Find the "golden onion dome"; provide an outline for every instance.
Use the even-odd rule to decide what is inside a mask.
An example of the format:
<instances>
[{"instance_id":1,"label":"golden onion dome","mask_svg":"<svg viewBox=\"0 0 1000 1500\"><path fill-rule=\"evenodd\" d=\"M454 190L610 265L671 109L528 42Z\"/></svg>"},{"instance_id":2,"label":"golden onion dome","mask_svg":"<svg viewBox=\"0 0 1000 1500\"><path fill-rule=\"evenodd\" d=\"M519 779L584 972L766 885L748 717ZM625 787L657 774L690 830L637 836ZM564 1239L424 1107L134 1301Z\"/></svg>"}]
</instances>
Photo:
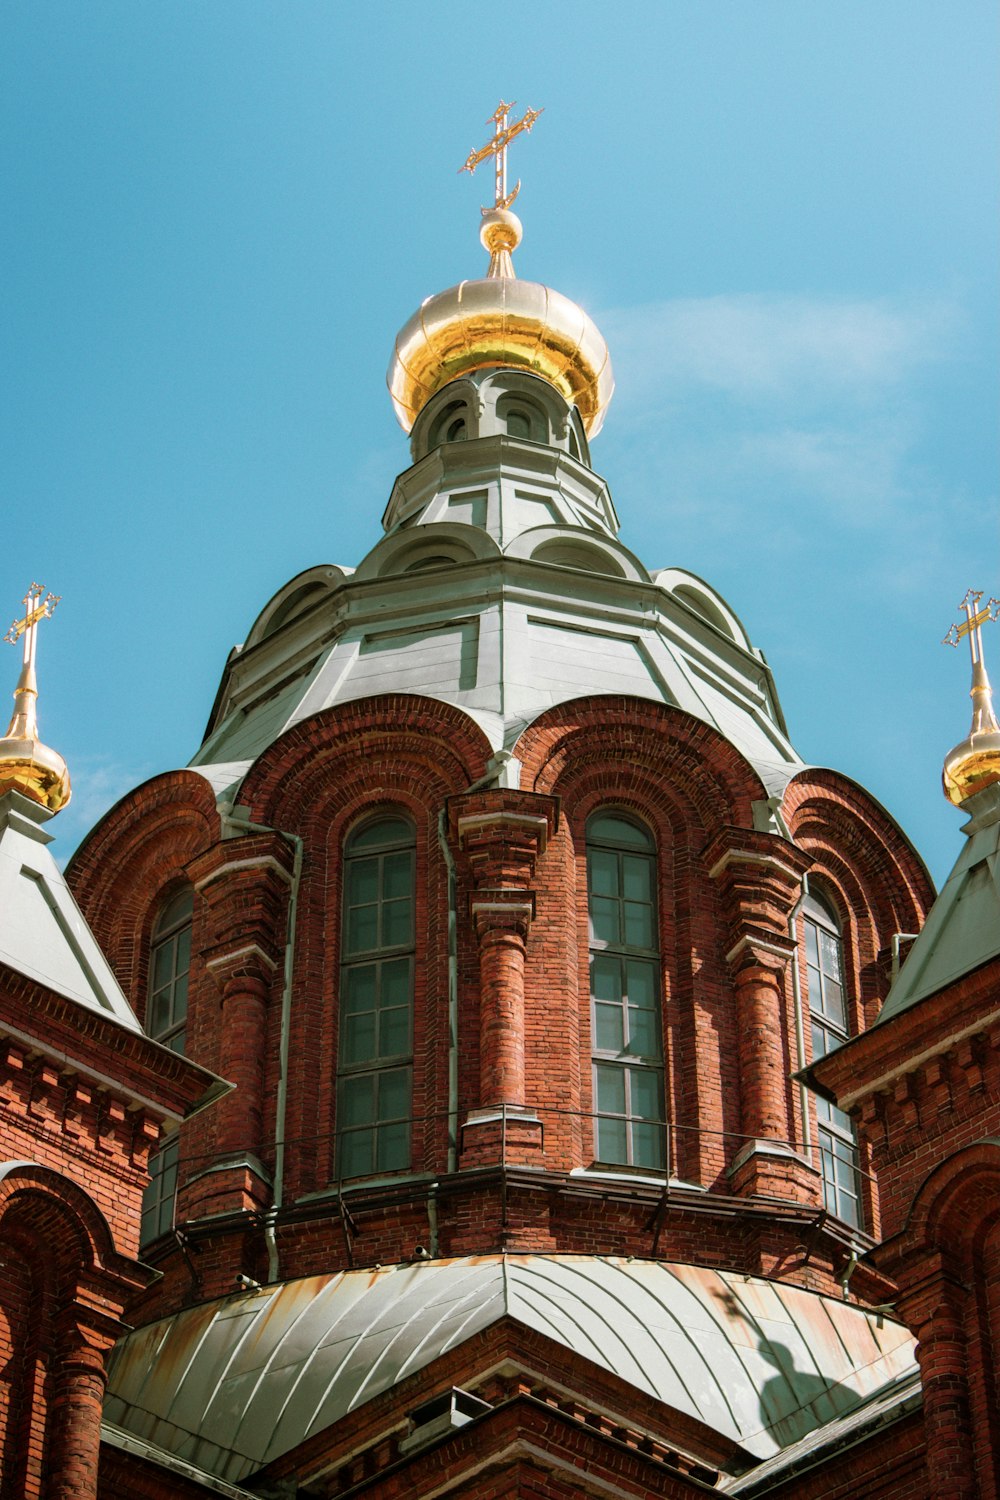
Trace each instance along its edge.
<instances>
[{"instance_id":1,"label":"golden onion dome","mask_svg":"<svg viewBox=\"0 0 1000 1500\"><path fill-rule=\"evenodd\" d=\"M15 790L54 814L69 802L71 794L69 773L63 757L38 739L35 705L37 694L33 669L25 668L22 672L14 694L15 710L6 734L0 741L0 796Z\"/></svg>"},{"instance_id":2,"label":"golden onion dome","mask_svg":"<svg viewBox=\"0 0 1000 1500\"><path fill-rule=\"evenodd\" d=\"M960 805L973 795L1000 779L1000 729L978 735L971 735L954 748L945 759L942 776L943 789L948 800L956 805Z\"/></svg>"},{"instance_id":3,"label":"golden onion dome","mask_svg":"<svg viewBox=\"0 0 1000 1500\"><path fill-rule=\"evenodd\" d=\"M1000 600L991 599L981 608L982 592L970 589L959 608L964 609L968 619L961 625L953 625L945 639L946 644L956 646L964 636L969 640L972 662L972 685L970 691L973 707L970 735L953 748L945 758L942 779L945 796L955 805L959 805L994 782L1000 781L1000 729L992 702L992 692L983 657L981 626L1000 617Z\"/></svg>"},{"instance_id":4,"label":"golden onion dome","mask_svg":"<svg viewBox=\"0 0 1000 1500\"><path fill-rule=\"evenodd\" d=\"M589 316L570 299L542 284L517 280L510 255L523 238L520 220L507 208L495 208L483 214L480 237L491 258L486 278L464 282L428 298L399 333L386 379L398 420L407 433L430 398L451 381L480 368L499 367L519 369L543 377L578 411L589 438L599 432L615 386L607 344Z\"/></svg>"},{"instance_id":5,"label":"golden onion dome","mask_svg":"<svg viewBox=\"0 0 1000 1500\"><path fill-rule=\"evenodd\" d=\"M13 643L24 637L24 653L21 672L14 693L15 707L6 735L0 738L0 797L11 791L18 792L52 813L57 812L69 802L71 793L69 773L63 757L39 740L37 722L37 685L34 661L36 628L39 621L50 616L59 598L50 594L45 598L40 585L32 584L25 599L25 617L13 624L6 638Z\"/></svg>"}]
</instances>

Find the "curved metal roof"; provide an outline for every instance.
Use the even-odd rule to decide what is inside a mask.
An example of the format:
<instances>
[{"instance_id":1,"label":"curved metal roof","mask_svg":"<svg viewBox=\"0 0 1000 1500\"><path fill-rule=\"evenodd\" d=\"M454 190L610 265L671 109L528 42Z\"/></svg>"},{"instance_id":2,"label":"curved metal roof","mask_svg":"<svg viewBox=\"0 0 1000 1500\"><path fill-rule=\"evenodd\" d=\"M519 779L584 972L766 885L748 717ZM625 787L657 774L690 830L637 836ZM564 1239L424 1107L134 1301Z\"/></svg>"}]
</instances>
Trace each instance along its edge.
<instances>
[{"instance_id":1,"label":"curved metal roof","mask_svg":"<svg viewBox=\"0 0 1000 1500\"><path fill-rule=\"evenodd\" d=\"M836 1418L904 1372L915 1368L913 1340L904 1328L836 1299L753 1277L683 1265L587 1256L495 1255L353 1271L292 1281L195 1307L128 1335L112 1352L105 1418L225 1480L237 1482L505 1316L521 1322L665 1404L710 1426L761 1460Z\"/></svg>"}]
</instances>

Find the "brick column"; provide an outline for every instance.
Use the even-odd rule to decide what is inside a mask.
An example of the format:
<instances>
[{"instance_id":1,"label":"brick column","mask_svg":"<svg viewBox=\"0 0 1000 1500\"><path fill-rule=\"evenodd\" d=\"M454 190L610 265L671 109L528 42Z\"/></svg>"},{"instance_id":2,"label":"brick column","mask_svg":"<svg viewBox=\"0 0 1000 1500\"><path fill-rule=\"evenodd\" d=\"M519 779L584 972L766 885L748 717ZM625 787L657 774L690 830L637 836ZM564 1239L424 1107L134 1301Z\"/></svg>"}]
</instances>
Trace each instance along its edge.
<instances>
[{"instance_id":1,"label":"brick column","mask_svg":"<svg viewBox=\"0 0 1000 1500\"><path fill-rule=\"evenodd\" d=\"M787 967L796 954L796 944L788 935L788 920L802 891L802 876L813 861L778 835L727 827L714 838L706 853L710 876L718 883L730 925L730 944L726 954L735 990L739 1053L742 1144L731 1156L730 1175L735 1191L743 1195L766 1194L817 1202L821 1199L820 1173L792 1145L802 1132L790 1103L789 1073L797 1066L794 1018L786 984Z\"/></svg>"},{"instance_id":2,"label":"brick column","mask_svg":"<svg viewBox=\"0 0 1000 1500\"><path fill-rule=\"evenodd\" d=\"M102 1409L106 1383L104 1358L113 1341L114 1334L102 1335L78 1325L67 1330L58 1342L52 1375L53 1391L49 1408L50 1434L48 1472L44 1493L48 1500L96 1500Z\"/></svg>"},{"instance_id":3,"label":"brick column","mask_svg":"<svg viewBox=\"0 0 1000 1500\"><path fill-rule=\"evenodd\" d=\"M941 1253L929 1250L916 1258L908 1257L891 1268L902 1284L895 1310L918 1339L917 1355L921 1373L926 1460L931 1494L938 1500L987 1500L987 1493L976 1480L974 1433L969 1402L967 1348L964 1315L971 1299L968 1289L947 1272Z\"/></svg>"},{"instance_id":4,"label":"brick column","mask_svg":"<svg viewBox=\"0 0 1000 1500\"><path fill-rule=\"evenodd\" d=\"M235 1085L235 1090L219 1102L215 1121L217 1150L223 1155L241 1151L259 1153L262 1146L264 1060L267 1012L275 966L274 960L255 946L232 955L219 955L209 960L207 966L221 989L221 1026L219 1071L225 1079Z\"/></svg>"},{"instance_id":5,"label":"brick column","mask_svg":"<svg viewBox=\"0 0 1000 1500\"><path fill-rule=\"evenodd\" d=\"M292 850L278 834L250 834L221 841L187 868L199 899L204 903L203 942L198 956L218 1004L215 1064L221 1076L237 1086L208 1116L193 1153L207 1164L183 1184L178 1216L188 1218L233 1211L254 1211L270 1201L271 1179L262 1159L266 1152L263 1085L269 1007L279 990L286 937L287 896L291 880ZM211 1010L205 1002L202 1015Z\"/></svg>"},{"instance_id":6,"label":"brick column","mask_svg":"<svg viewBox=\"0 0 1000 1500\"><path fill-rule=\"evenodd\" d=\"M513 1128L519 1144L540 1146L541 1128L535 1119L526 1133L524 971L528 935L536 904L532 884L536 863L557 823L557 799L505 788L468 793L449 800L448 811L452 838L461 852L469 878L468 911L478 941L480 968L480 1063L476 1106L463 1129L463 1160L468 1164L468 1150L485 1151L489 1159L513 1145L511 1133L501 1128L510 1115L522 1121Z\"/></svg>"},{"instance_id":7,"label":"brick column","mask_svg":"<svg viewBox=\"0 0 1000 1500\"><path fill-rule=\"evenodd\" d=\"M474 923L479 941L481 986L479 1095L484 1107L499 1105L522 1107L525 1101L524 1016L524 964L528 930L533 910L530 902L473 904Z\"/></svg>"}]
</instances>

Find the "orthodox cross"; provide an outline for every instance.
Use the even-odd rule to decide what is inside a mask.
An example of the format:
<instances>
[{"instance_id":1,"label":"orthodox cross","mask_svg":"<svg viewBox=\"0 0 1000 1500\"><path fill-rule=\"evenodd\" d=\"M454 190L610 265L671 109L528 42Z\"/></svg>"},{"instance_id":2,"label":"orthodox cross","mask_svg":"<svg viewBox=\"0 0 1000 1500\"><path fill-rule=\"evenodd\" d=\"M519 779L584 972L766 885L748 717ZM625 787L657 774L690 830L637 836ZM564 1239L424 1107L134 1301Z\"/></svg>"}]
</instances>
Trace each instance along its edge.
<instances>
[{"instance_id":1,"label":"orthodox cross","mask_svg":"<svg viewBox=\"0 0 1000 1500\"><path fill-rule=\"evenodd\" d=\"M978 608L983 592L970 589L958 607L966 612L966 621L961 624L953 624L941 643L957 647L962 637L969 636L973 668L982 662L981 625L1000 618L1000 600L991 597L982 608Z\"/></svg>"},{"instance_id":2,"label":"orthodox cross","mask_svg":"<svg viewBox=\"0 0 1000 1500\"><path fill-rule=\"evenodd\" d=\"M515 107L516 100L509 103L501 101L496 110L487 122L494 125L494 137L479 150L473 150L460 170L472 173L479 164L491 155L495 158L495 210L509 209L519 193L521 184L519 179L511 192L507 193L507 147L514 138L523 132L529 131L543 110L527 110L522 119L508 126L508 112Z\"/></svg>"},{"instance_id":3,"label":"orthodox cross","mask_svg":"<svg viewBox=\"0 0 1000 1500\"><path fill-rule=\"evenodd\" d=\"M25 668L33 668L35 656L35 637L37 624L42 620L51 616L61 597L50 593L46 594L43 586L33 581L23 600L25 613L23 618L14 620L3 639L13 645L23 636L24 640L23 664Z\"/></svg>"},{"instance_id":4,"label":"orthodox cross","mask_svg":"<svg viewBox=\"0 0 1000 1500\"><path fill-rule=\"evenodd\" d=\"M992 706L991 690L983 658L981 635L981 625L1000 618L1000 600L991 598L980 608L983 592L970 589L959 606L967 615L963 624L953 624L941 643L957 647L962 637L968 636L972 661L972 686L970 695L973 699L973 711L972 734L995 732L999 727Z\"/></svg>"}]
</instances>

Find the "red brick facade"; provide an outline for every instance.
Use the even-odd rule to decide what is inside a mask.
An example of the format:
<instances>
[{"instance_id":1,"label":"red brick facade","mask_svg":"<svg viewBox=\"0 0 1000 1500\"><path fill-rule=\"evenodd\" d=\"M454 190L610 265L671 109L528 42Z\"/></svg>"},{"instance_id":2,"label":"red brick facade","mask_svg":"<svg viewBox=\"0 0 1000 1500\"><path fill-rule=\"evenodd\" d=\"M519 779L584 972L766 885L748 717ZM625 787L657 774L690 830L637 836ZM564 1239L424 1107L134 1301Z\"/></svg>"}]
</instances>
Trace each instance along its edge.
<instances>
[{"instance_id":1,"label":"red brick facade","mask_svg":"<svg viewBox=\"0 0 1000 1500\"><path fill-rule=\"evenodd\" d=\"M5 1497L84 1497L96 1494L106 1353L123 1331L123 1309L152 1278L150 1269L138 1261L139 1213L148 1157L165 1118L178 1119L202 1098L210 1079L188 1061L0 965L0 1093L3 1147L0 1180L0 1493Z\"/></svg>"},{"instance_id":2,"label":"red brick facade","mask_svg":"<svg viewBox=\"0 0 1000 1500\"><path fill-rule=\"evenodd\" d=\"M140 1016L148 986L149 936L161 905L185 882L195 897L187 1055L238 1085L231 1095L181 1128L179 1228L143 1249L161 1278L132 1278L127 1317L141 1322L232 1291L238 1274L263 1282L349 1267L499 1250L649 1256L773 1276L837 1296L848 1273L852 1297L890 1300L892 1265L856 1263L858 1237L824 1212L817 1164L803 1148L803 1096L791 1080L797 1064L791 966L802 961L794 918L804 875L821 881L842 915L853 1027L863 1029L885 994L893 933L915 930L932 895L919 862L883 812L853 784L828 772L806 772L789 786L783 811L795 843L754 825L767 795L749 764L715 730L675 709L612 696L560 705L530 726L513 752L522 765L519 791L491 785L489 744L459 710L414 696L391 696L326 711L284 735L254 764L228 822L197 772L174 772L143 785L106 817L74 858L69 874L78 900ZM402 1496L445 1485L450 1495L578 1494L695 1495L714 1483L712 1435L682 1431L623 1389L595 1390L594 1371L572 1367L547 1341L527 1350L522 1334L498 1325L487 1349L473 1346L358 1411L357 1421L288 1456L280 1477L322 1471L309 1493ZM366 1182L336 1180L336 1069L344 840L368 813L400 811L415 826L416 886L412 1171ZM671 1189L636 1174L594 1176L585 825L595 810L611 807L641 820L655 840ZM774 1494L928 1494L918 1427L909 1419L865 1440L837 1473L805 1471ZM496 1411L473 1430L409 1457L388 1437L427 1391L472 1383ZM101 1493L196 1494L194 1480L120 1448L107 1448ZM108 1159L133 1193L116 1188L133 1254L140 1171L107 1124ZM866 1228L893 1214L867 1191ZM104 1139L95 1118L83 1157ZM491 1361L511 1374L482 1381Z\"/></svg>"}]
</instances>

